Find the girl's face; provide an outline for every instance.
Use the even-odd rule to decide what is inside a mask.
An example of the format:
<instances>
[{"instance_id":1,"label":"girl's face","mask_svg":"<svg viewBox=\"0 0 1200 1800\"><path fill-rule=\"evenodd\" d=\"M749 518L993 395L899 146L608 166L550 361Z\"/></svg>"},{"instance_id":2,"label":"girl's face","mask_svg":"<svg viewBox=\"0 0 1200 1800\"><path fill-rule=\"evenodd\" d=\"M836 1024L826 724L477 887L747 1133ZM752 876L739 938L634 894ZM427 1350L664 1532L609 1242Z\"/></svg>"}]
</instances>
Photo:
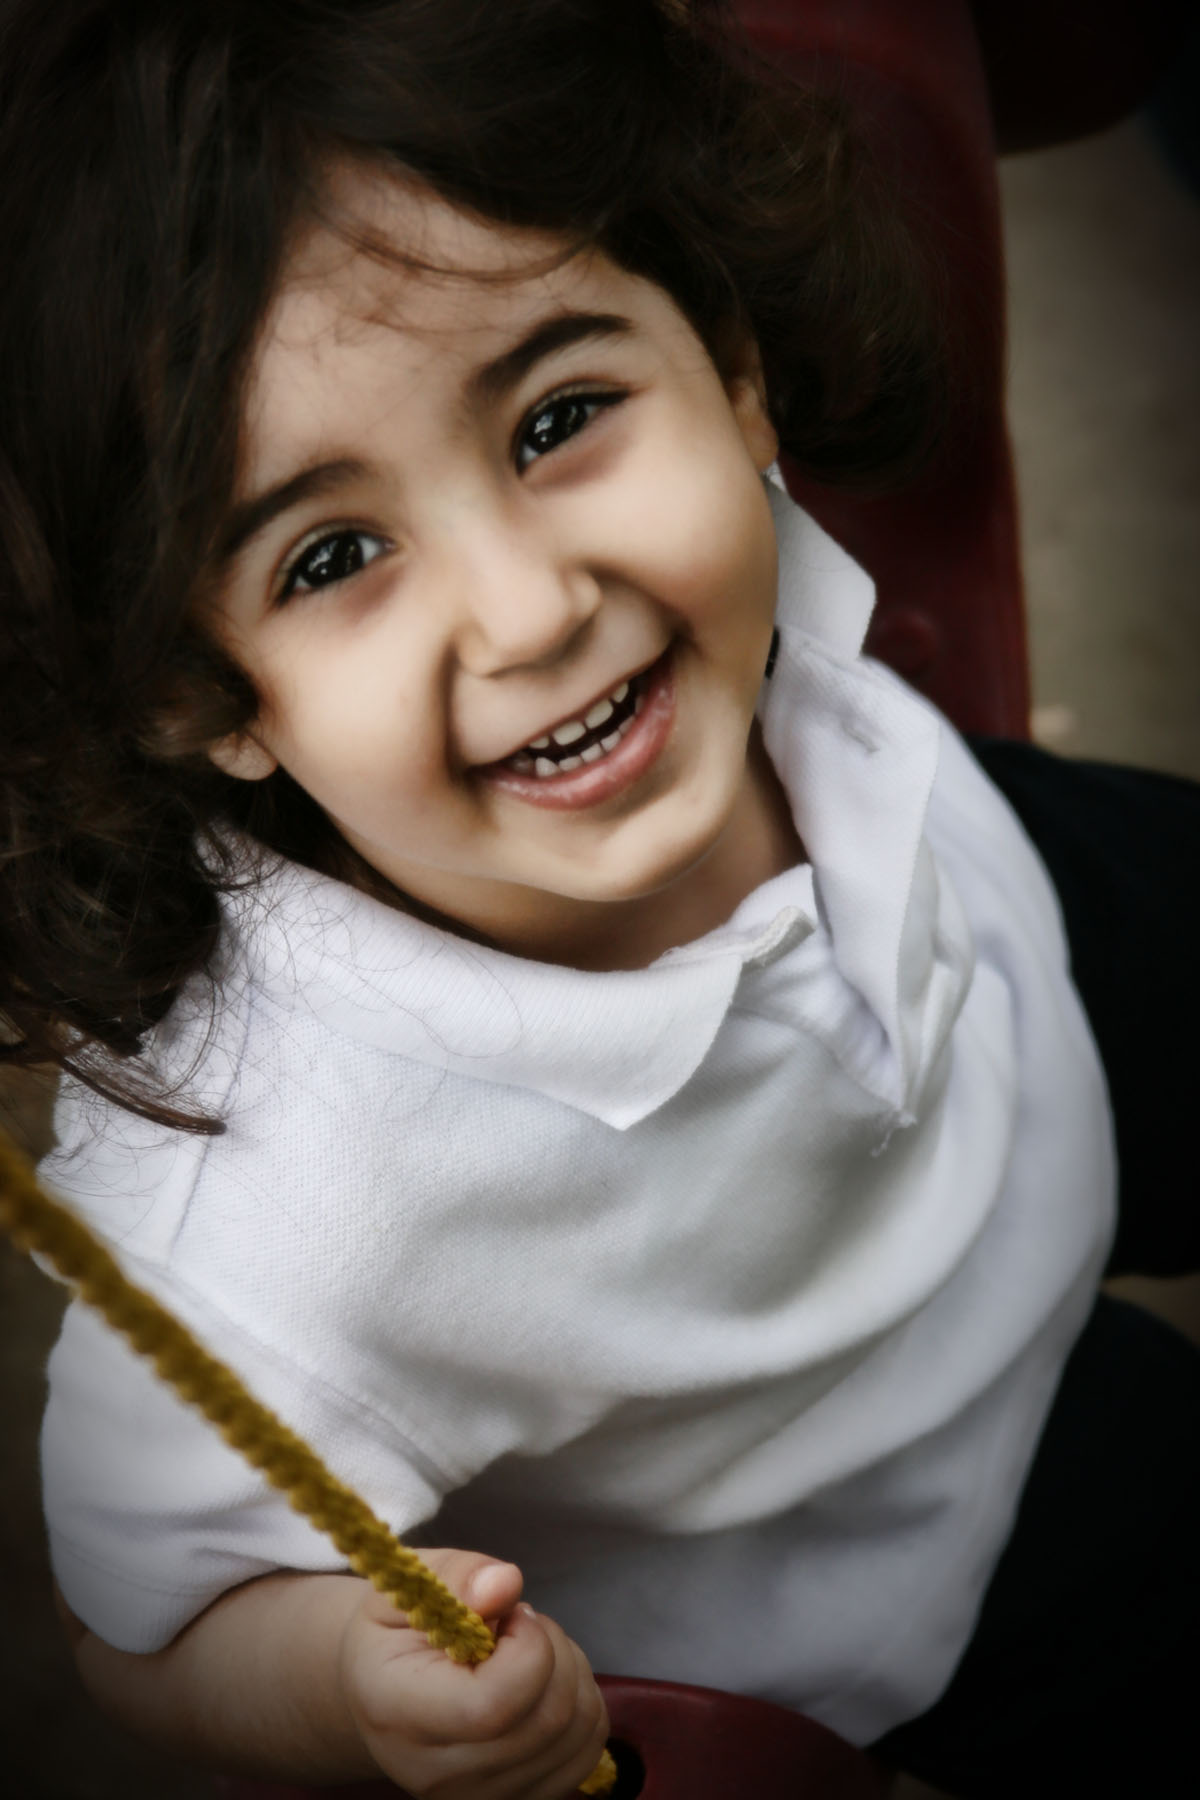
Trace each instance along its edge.
<instances>
[{"instance_id":1,"label":"girl's face","mask_svg":"<svg viewBox=\"0 0 1200 1800\"><path fill-rule=\"evenodd\" d=\"M570 957L598 919L695 878L734 841L727 829L748 781L747 744L772 629L777 548L760 474L777 450L750 357L726 380L668 295L592 252L552 264L562 246L538 233L486 224L413 187L356 173L343 179L354 214L411 259L409 267L354 250L334 234L315 230L295 255L267 321L247 396L243 459L218 610L217 629L262 697L253 731L211 752L229 773L255 780L282 764L367 862L413 899L512 949Z\"/></svg>"}]
</instances>

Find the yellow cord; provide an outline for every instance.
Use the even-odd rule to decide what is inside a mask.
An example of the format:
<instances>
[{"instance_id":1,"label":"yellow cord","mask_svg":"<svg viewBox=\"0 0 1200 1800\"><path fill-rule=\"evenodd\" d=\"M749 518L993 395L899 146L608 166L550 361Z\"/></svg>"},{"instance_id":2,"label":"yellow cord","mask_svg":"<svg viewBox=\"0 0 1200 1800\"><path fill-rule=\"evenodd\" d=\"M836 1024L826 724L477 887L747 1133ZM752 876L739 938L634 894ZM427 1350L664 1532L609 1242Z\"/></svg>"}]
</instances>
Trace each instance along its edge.
<instances>
[{"instance_id":1,"label":"yellow cord","mask_svg":"<svg viewBox=\"0 0 1200 1800\"><path fill-rule=\"evenodd\" d=\"M409 1622L456 1663L477 1664L491 1655L495 1640L484 1621L460 1601L414 1552L402 1544L356 1493L336 1479L312 1449L248 1391L236 1374L212 1355L157 1300L128 1280L111 1254L75 1216L41 1189L27 1157L0 1131L0 1222L20 1249L37 1252L152 1363L160 1376L216 1426L224 1438L288 1498L292 1506L328 1536L352 1567L407 1614ZM617 1768L606 1750L597 1768L579 1790L586 1795L609 1793L616 1780Z\"/></svg>"}]
</instances>

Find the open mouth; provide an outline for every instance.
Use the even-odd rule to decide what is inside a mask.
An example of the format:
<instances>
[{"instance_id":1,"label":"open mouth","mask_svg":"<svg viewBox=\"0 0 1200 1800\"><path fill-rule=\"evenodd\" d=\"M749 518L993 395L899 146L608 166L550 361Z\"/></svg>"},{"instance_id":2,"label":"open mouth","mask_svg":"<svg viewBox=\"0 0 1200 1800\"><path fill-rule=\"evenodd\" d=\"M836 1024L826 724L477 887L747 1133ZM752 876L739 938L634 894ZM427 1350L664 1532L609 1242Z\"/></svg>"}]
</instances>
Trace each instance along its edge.
<instances>
[{"instance_id":1,"label":"open mouth","mask_svg":"<svg viewBox=\"0 0 1200 1800\"><path fill-rule=\"evenodd\" d=\"M571 772L584 766L600 762L614 751L631 728L644 703L650 671L620 682L611 693L598 700L581 716L563 722L547 734L531 741L497 765L525 776L544 779Z\"/></svg>"},{"instance_id":2,"label":"open mouth","mask_svg":"<svg viewBox=\"0 0 1200 1800\"><path fill-rule=\"evenodd\" d=\"M521 803L553 811L584 811L611 803L621 805L655 766L674 732L676 712L674 645L669 645L650 666L616 684L611 691L588 705L579 716L565 720L501 760L477 769L476 775Z\"/></svg>"}]
</instances>

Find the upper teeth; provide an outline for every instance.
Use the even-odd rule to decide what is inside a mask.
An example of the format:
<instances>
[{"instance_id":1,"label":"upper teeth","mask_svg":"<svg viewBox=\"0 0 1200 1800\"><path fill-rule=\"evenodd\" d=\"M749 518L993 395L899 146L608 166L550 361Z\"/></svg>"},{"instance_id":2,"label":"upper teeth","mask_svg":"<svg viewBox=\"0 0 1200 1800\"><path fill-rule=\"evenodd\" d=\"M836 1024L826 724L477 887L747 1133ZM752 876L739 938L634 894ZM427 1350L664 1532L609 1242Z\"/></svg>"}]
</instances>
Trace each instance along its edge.
<instances>
[{"instance_id":1,"label":"upper teeth","mask_svg":"<svg viewBox=\"0 0 1200 1800\"><path fill-rule=\"evenodd\" d=\"M630 682L622 681L610 695L594 703L582 717L563 722L550 733L533 740L507 760L518 772L533 773L540 777L568 773L584 764L596 761L616 747L633 724L635 714L641 707L641 695L618 721L615 714L630 695ZM577 744L582 747L567 756L542 754L554 748L556 752ZM610 719L615 721L608 733L597 736Z\"/></svg>"},{"instance_id":2,"label":"upper teeth","mask_svg":"<svg viewBox=\"0 0 1200 1800\"><path fill-rule=\"evenodd\" d=\"M614 710L626 697L629 691L629 683L623 680L611 695L596 702L583 717L569 720L554 728L549 734L530 741L529 749L540 750L548 747L552 741L561 746L567 746L604 723L612 714Z\"/></svg>"}]
</instances>

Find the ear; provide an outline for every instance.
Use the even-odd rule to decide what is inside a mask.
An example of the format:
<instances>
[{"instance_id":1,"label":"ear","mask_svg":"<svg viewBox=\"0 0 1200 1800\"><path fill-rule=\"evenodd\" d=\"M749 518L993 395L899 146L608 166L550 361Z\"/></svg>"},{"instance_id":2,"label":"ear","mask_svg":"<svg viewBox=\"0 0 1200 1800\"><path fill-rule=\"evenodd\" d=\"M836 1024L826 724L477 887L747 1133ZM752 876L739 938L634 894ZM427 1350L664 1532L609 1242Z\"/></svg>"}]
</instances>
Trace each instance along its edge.
<instances>
[{"instance_id":1,"label":"ear","mask_svg":"<svg viewBox=\"0 0 1200 1800\"><path fill-rule=\"evenodd\" d=\"M753 338L743 338L727 361L724 382L730 405L747 449L761 474L777 459L779 445L778 436L770 417L760 352Z\"/></svg>"},{"instance_id":2,"label":"ear","mask_svg":"<svg viewBox=\"0 0 1200 1800\"><path fill-rule=\"evenodd\" d=\"M223 772L237 779L248 781L259 781L271 775L278 766L277 759L248 732L240 732L208 746L207 754L212 762Z\"/></svg>"}]
</instances>

